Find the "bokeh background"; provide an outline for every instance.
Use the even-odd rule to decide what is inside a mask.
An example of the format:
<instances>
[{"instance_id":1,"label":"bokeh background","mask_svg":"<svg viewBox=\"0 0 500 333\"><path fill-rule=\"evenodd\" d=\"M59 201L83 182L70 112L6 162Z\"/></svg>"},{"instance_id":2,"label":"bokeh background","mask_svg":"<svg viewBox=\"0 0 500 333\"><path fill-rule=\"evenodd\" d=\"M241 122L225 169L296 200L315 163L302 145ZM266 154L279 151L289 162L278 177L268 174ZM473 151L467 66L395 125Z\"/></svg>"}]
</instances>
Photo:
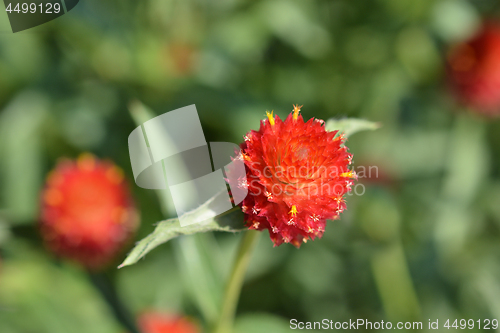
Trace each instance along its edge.
<instances>
[{"instance_id":1,"label":"bokeh background","mask_svg":"<svg viewBox=\"0 0 500 333\"><path fill-rule=\"evenodd\" d=\"M305 118L359 117L384 124L378 131L358 133L347 141L356 168L377 166L358 180L365 186L364 194L348 196L348 208L339 221L330 222L322 239L304 244L300 250L286 244L274 249L267 235L261 238L243 287L236 326L239 332L289 332L288 320L313 321L327 318L336 321L362 318L369 320L422 320L426 329L428 320L500 318L500 121L483 117L460 105L447 86L445 60L449 47L472 36L485 18L500 17L500 4L494 0L352 0L314 1L177 0L115 1L82 0L71 12L53 21L21 33L11 34L6 15L0 16L0 214L0 333L112 333L127 332L115 314L126 307L131 321L142 312L154 309L188 316L202 325L215 314L224 282L241 235L217 233L183 237L158 247L136 265L119 270L115 268L127 251L106 271L92 276L77 265L56 258L44 249L38 231L39 194L47 174L61 157L75 158L84 151L112 160L124 169L141 214L141 227L134 239L139 240L154 230L154 223L167 218L153 191L138 188L133 182L126 137L136 126L129 110L132 102L138 100L158 114L196 103L207 141L241 142L245 132L258 127L268 109L285 118L294 103L305 104L301 111Z\"/></svg>"}]
</instances>

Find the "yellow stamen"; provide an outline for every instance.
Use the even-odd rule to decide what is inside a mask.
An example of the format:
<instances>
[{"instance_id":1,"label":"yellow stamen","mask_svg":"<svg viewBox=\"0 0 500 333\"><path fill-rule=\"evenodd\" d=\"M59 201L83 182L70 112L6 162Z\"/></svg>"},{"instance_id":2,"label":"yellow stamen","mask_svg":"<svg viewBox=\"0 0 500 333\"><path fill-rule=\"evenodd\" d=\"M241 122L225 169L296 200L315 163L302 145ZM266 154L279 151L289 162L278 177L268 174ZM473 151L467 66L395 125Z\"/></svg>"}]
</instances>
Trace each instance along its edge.
<instances>
[{"instance_id":1,"label":"yellow stamen","mask_svg":"<svg viewBox=\"0 0 500 333\"><path fill-rule=\"evenodd\" d=\"M96 163L95 159L93 155L89 153L83 153L78 157L77 161L77 165L80 170L85 171L92 171L94 168Z\"/></svg>"},{"instance_id":2,"label":"yellow stamen","mask_svg":"<svg viewBox=\"0 0 500 333\"><path fill-rule=\"evenodd\" d=\"M340 174L340 177L349 178L354 178L354 173L351 169L351 171Z\"/></svg>"},{"instance_id":3,"label":"yellow stamen","mask_svg":"<svg viewBox=\"0 0 500 333\"><path fill-rule=\"evenodd\" d=\"M266 114L268 118L269 122L272 125L270 126L274 126L275 122L273 114L273 111L270 112L270 114L267 110L266 113Z\"/></svg>"},{"instance_id":4,"label":"yellow stamen","mask_svg":"<svg viewBox=\"0 0 500 333\"><path fill-rule=\"evenodd\" d=\"M115 184L120 184L122 181L124 177L123 172L121 169L115 166L112 166L108 168L106 172L106 176L108 180Z\"/></svg>"},{"instance_id":5,"label":"yellow stamen","mask_svg":"<svg viewBox=\"0 0 500 333\"><path fill-rule=\"evenodd\" d=\"M299 106L297 105L293 105L293 119L296 120L298 119L298 116L300 111L303 106L304 105Z\"/></svg>"},{"instance_id":6,"label":"yellow stamen","mask_svg":"<svg viewBox=\"0 0 500 333\"><path fill-rule=\"evenodd\" d=\"M292 205L292 207L290 211L288 212L293 216L291 217L295 217L297 213L297 209L295 205Z\"/></svg>"}]
</instances>

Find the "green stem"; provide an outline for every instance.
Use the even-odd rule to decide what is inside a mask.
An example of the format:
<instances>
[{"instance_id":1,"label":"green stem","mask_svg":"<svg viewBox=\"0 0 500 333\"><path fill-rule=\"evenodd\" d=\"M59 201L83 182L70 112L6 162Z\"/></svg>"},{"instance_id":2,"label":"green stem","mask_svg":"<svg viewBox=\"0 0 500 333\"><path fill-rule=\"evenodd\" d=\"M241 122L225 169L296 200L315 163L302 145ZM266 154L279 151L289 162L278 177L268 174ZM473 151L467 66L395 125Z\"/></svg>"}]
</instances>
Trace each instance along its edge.
<instances>
[{"instance_id":1,"label":"green stem","mask_svg":"<svg viewBox=\"0 0 500 333\"><path fill-rule=\"evenodd\" d=\"M102 273L88 273L89 278L92 283L100 293L112 311L113 314L117 320L119 322L131 333L139 333L134 321L133 317L129 311L121 301L112 283L107 276Z\"/></svg>"},{"instance_id":2,"label":"green stem","mask_svg":"<svg viewBox=\"0 0 500 333\"><path fill-rule=\"evenodd\" d=\"M252 253L261 232L253 230L248 230L245 233L239 247L238 251L229 279L227 283L221 311L219 319L214 331L216 333L231 333L232 331L235 313L244 279L246 271L248 267Z\"/></svg>"}]
</instances>

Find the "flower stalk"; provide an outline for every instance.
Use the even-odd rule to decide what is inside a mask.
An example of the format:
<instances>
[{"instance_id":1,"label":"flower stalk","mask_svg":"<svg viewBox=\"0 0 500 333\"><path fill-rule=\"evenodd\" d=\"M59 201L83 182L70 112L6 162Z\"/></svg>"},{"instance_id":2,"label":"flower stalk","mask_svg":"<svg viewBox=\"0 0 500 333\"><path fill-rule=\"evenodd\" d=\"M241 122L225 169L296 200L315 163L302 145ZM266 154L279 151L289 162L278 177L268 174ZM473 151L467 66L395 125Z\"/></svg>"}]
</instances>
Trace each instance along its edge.
<instances>
[{"instance_id":1,"label":"flower stalk","mask_svg":"<svg viewBox=\"0 0 500 333\"><path fill-rule=\"evenodd\" d=\"M220 316L215 328L214 333L231 333L233 329L234 318L241 290L246 272L254 249L258 241L260 233L259 231L251 230L246 231L240 244L234 264L227 283L221 310Z\"/></svg>"},{"instance_id":2,"label":"flower stalk","mask_svg":"<svg viewBox=\"0 0 500 333\"><path fill-rule=\"evenodd\" d=\"M126 328L128 332L133 333L140 333L129 310L121 300L113 284L110 280L108 276L103 273L88 272L88 276L91 282L97 290L98 290L102 297L109 307L117 321L122 324L124 328Z\"/></svg>"}]
</instances>

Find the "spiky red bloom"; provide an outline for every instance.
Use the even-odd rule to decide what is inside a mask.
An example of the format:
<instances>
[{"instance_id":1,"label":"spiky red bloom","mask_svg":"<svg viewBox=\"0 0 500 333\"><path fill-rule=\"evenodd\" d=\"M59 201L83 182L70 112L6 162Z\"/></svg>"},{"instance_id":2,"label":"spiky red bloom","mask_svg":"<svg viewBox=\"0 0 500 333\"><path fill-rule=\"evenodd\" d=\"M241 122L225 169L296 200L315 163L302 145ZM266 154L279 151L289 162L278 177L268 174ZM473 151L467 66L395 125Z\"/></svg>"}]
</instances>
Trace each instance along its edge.
<instances>
[{"instance_id":1,"label":"spiky red bloom","mask_svg":"<svg viewBox=\"0 0 500 333\"><path fill-rule=\"evenodd\" d=\"M97 160L91 155L82 155L77 161L62 160L49 175L41 196L41 209L40 228L42 237L46 246L58 256L74 260L80 263L89 269L96 270L102 268L112 261L130 239L138 225L137 214L121 170L110 162Z\"/></svg>"},{"instance_id":2,"label":"spiky red bloom","mask_svg":"<svg viewBox=\"0 0 500 333\"><path fill-rule=\"evenodd\" d=\"M200 332L198 326L194 323L186 318L158 312L145 312L139 317L138 322L138 328L141 333L196 333Z\"/></svg>"},{"instance_id":3,"label":"spiky red bloom","mask_svg":"<svg viewBox=\"0 0 500 333\"><path fill-rule=\"evenodd\" d=\"M451 50L448 56L448 72L449 80L459 100L477 111L486 115L492 116L500 114L500 26L491 22L484 25L477 35L467 42L458 45Z\"/></svg>"},{"instance_id":4,"label":"spiky red bloom","mask_svg":"<svg viewBox=\"0 0 500 333\"><path fill-rule=\"evenodd\" d=\"M344 144L345 138L341 135L336 137L337 131L326 131L322 120L312 118L307 123L299 113L300 107L294 106L293 112L283 121L277 116L268 113L268 119L261 121L259 132L253 130L245 136L245 142L241 144L242 155L247 171L247 179L239 185L248 188L248 194L241 205L247 226L251 229L263 230L267 228L275 246L285 243L291 243L297 247L309 239L322 236L325 229L326 221L336 219L345 208L343 197L351 188L355 174L348 169L352 158Z\"/></svg>"}]
</instances>

